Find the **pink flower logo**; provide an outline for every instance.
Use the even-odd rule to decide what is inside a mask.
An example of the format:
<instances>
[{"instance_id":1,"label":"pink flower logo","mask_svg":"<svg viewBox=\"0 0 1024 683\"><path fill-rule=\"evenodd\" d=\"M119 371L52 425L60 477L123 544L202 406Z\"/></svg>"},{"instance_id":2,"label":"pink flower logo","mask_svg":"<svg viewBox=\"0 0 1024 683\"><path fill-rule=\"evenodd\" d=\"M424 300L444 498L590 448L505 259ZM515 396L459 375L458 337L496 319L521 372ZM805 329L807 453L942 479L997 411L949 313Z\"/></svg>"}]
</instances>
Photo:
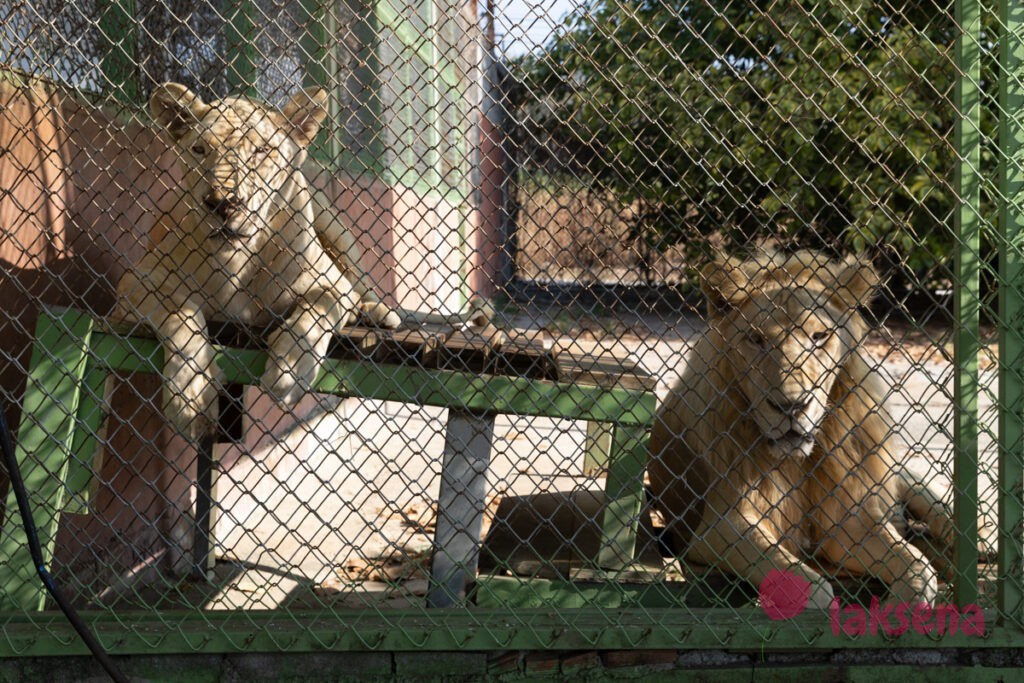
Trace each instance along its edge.
<instances>
[{"instance_id":1,"label":"pink flower logo","mask_svg":"<svg viewBox=\"0 0 1024 683\"><path fill-rule=\"evenodd\" d=\"M811 585L807 579L787 571L777 570L771 570L760 583L759 590L760 604L766 615L772 620L783 620L793 618L805 610L809 602Z\"/></svg>"}]
</instances>

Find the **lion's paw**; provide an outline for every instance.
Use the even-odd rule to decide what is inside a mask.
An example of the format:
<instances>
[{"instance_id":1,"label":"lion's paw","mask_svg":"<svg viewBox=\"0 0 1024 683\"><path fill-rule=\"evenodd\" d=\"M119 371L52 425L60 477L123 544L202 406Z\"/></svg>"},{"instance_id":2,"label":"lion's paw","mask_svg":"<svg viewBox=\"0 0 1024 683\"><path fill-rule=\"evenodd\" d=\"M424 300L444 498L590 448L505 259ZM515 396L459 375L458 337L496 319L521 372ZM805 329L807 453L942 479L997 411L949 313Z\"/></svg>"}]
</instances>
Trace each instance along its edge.
<instances>
[{"instance_id":1,"label":"lion's paw","mask_svg":"<svg viewBox=\"0 0 1024 683\"><path fill-rule=\"evenodd\" d=\"M361 313L369 320L371 324L388 329L396 329L402 326L402 320L398 313L383 303L379 302L366 302L359 305Z\"/></svg>"},{"instance_id":2,"label":"lion's paw","mask_svg":"<svg viewBox=\"0 0 1024 683\"><path fill-rule=\"evenodd\" d=\"M309 389L291 373L275 364L268 367L261 381L261 385L271 398L281 407L285 409L293 407Z\"/></svg>"},{"instance_id":3,"label":"lion's paw","mask_svg":"<svg viewBox=\"0 0 1024 683\"><path fill-rule=\"evenodd\" d=\"M191 374L184 376L179 374L168 381L165 390L164 410L168 418L182 434L192 440L211 433L218 419L218 394L215 382L208 376L201 374Z\"/></svg>"},{"instance_id":4,"label":"lion's paw","mask_svg":"<svg viewBox=\"0 0 1024 683\"><path fill-rule=\"evenodd\" d=\"M484 327L490 324L494 319L496 315L496 309L491 301L478 297L473 297L469 302L469 313L468 320L469 324L479 327Z\"/></svg>"},{"instance_id":5,"label":"lion's paw","mask_svg":"<svg viewBox=\"0 0 1024 683\"><path fill-rule=\"evenodd\" d=\"M929 604L934 604L938 596L938 582L937 573L930 563L924 562L919 562L908 568L906 574L890 586L890 594L893 600L897 602L911 604L923 602Z\"/></svg>"},{"instance_id":6,"label":"lion's paw","mask_svg":"<svg viewBox=\"0 0 1024 683\"><path fill-rule=\"evenodd\" d=\"M835 597L833 588L829 582L823 578L811 583L807 607L811 609L828 609L831 605Z\"/></svg>"}]
</instances>

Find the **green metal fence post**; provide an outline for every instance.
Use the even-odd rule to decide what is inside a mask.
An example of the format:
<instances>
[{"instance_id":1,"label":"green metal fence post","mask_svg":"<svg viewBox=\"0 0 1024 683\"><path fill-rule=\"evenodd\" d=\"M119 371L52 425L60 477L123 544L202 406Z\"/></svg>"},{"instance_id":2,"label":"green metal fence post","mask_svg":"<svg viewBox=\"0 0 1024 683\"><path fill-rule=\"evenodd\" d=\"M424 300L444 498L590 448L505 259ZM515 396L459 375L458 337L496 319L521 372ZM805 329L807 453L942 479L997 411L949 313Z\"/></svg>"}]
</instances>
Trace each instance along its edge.
<instances>
[{"instance_id":1,"label":"green metal fence post","mask_svg":"<svg viewBox=\"0 0 1024 683\"><path fill-rule=\"evenodd\" d=\"M343 0L337 3L325 3L321 0L302 0L304 28L300 41L306 85L323 87L329 91L329 120L311 148L311 153L330 169L340 168L356 173L370 172L378 175L382 173L384 154L380 130L382 118L378 76L380 67L377 57L378 30L375 15L371 8L356 0ZM352 139L346 138L346 127L351 122L361 132ZM344 64L338 50L356 50L355 54L348 55L349 62Z\"/></svg>"},{"instance_id":2,"label":"green metal fence post","mask_svg":"<svg viewBox=\"0 0 1024 683\"><path fill-rule=\"evenodd\" d=\"M338 22L334 12L319 0L303 0L302 5L306 24L301 40L306 84L326 88L329 94L328 112L328 122L314 146L314 151L336 163L341 153L341 141L339 135L340 109L337 90L340 84L340 71L335 46L331 44L332 40L338 40Z\"/></svg>"},{"instance_id":3,"label":"green metal fence post","mask_svg":"<svg viewBox=\"0 0 1024 683\"><path fill-rule=\"evenodd\" d=\"M138 63L135 15L135 0L103 0L96 6L99 17L99 28L105 43L101 66L102 75L106 81L105 86L114 98L123 102L136 103L140 100L140 77Z\"/></svg>"},{"instance_id":4,"label":"green metal fence post","mask_svg":"<svg viewBox=\"0 0 1024 683\"><path fill-rule=\"evenodd\" d=\"M957 46L958 74L956 86L956 104L959 115L956 120L955 143L959 158L956 181L959 206L955 216L958 245L955 281L956 288L954 354L955 375L954 386L954 407L956 414L954 425L954 514L957 533L954 551L956 568L955 601L958 605L977 603L978 597L978 391L978 367L980 312L979 250L980 246L980 62L979 38L981 27L978 0L960 0L956 5L956 18L960 33Z\"/></svg>"},{"instance_id":5,"label":"green metal fence post","mask_svg":"<svg viewBox=\"0 0 1024 683\"><path fill-rule=\"evenodd\" d=\"M228 15L224 30L226 49L225 59L227 80L233 92L248 95L256 95L257 69L259 54L255 43L256 33L255 19L259 10L253 1L235 3Z\"/></svg>"},{"instance_id":6,"label":"green metal fence post","mask_svg":"<svg viewBox=\"0 0 1024 683\"><path fill-rule=\"evenodd\" d=\"M999 0L1000 31L999 74L999 227L1000 231L999 326L999 586L998 603L1000 613L1011 625L1024 626L1021 611L1024 600L1024 535L1021 530L1024 519L1024 438L1024 311L1024 214L1020 203L1024 196L1024 170L1021 165L1024 152L1024 126L1018 117L1024 112L1024 45L1021 34L1024 29L1024 4L1007 0Z\"/></svg>"}]
</instances>

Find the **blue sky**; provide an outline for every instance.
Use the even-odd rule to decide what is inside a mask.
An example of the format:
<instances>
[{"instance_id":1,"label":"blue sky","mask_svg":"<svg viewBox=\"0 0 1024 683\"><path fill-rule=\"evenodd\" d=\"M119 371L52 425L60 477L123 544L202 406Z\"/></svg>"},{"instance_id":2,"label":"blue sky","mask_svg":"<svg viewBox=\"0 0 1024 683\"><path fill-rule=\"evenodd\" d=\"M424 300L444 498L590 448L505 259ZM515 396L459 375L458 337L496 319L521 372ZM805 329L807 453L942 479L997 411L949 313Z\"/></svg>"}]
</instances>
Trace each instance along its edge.
<instances>
[{"instance_id":1,"label":"blue sky","mask_svg":"<svg viewBox=\"0 0 1024 683\"><path fill-rule=\"evenodd\" d=\"M500 46L508 56L514 56L524 53L544 44L550 37L565 15L586 0L493 0L496 16L496 32Z\"/></svg>"}]
</instances>

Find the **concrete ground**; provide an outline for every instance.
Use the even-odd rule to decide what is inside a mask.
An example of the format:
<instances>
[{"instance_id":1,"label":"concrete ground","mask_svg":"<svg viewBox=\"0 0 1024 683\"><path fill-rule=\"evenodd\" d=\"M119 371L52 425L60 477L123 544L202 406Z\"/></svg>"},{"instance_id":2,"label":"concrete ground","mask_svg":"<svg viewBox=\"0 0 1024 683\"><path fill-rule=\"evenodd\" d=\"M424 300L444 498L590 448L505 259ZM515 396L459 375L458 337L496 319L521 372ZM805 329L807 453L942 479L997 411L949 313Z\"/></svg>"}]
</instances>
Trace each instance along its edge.
<instances>
[{"instance_id":1,"label":"concrete ground","mask_svg":"<svg viewBox=\"0 0 1024 683\"><path fill-rule=\"evenodd\" d=\"M201 593L201 604L210 609L269 609L284 605L317 605L394 607L423 604L446 418L444 409L349 399L312 406L301 423L279 430L280 442L247 452L218 478L216 497L220 504L215 539L219 559L212 584ZM889 402L907 466L948 496L952 474L952 365L921 342L912 347L883 340L871 347L881 371L893 389ZM496 423L489 483L494 504L503 496L603 487L603 482L582 473L585 423L541 418L500 417ZM557 346L614 353L632 359L660 379L659 394L664 396L670 376L682 368L690 344L702 326L697 317L681 315L671 321L652 315L603 319L596 328L563 330L557 312L534 311L505 321L518 329L550 337ZM995 453L989 433L982 439L982 532L988 539L995 523ZM982 413L985 424L994 424L994 370L983 371Z\"/></svg>"}]
</instances>

